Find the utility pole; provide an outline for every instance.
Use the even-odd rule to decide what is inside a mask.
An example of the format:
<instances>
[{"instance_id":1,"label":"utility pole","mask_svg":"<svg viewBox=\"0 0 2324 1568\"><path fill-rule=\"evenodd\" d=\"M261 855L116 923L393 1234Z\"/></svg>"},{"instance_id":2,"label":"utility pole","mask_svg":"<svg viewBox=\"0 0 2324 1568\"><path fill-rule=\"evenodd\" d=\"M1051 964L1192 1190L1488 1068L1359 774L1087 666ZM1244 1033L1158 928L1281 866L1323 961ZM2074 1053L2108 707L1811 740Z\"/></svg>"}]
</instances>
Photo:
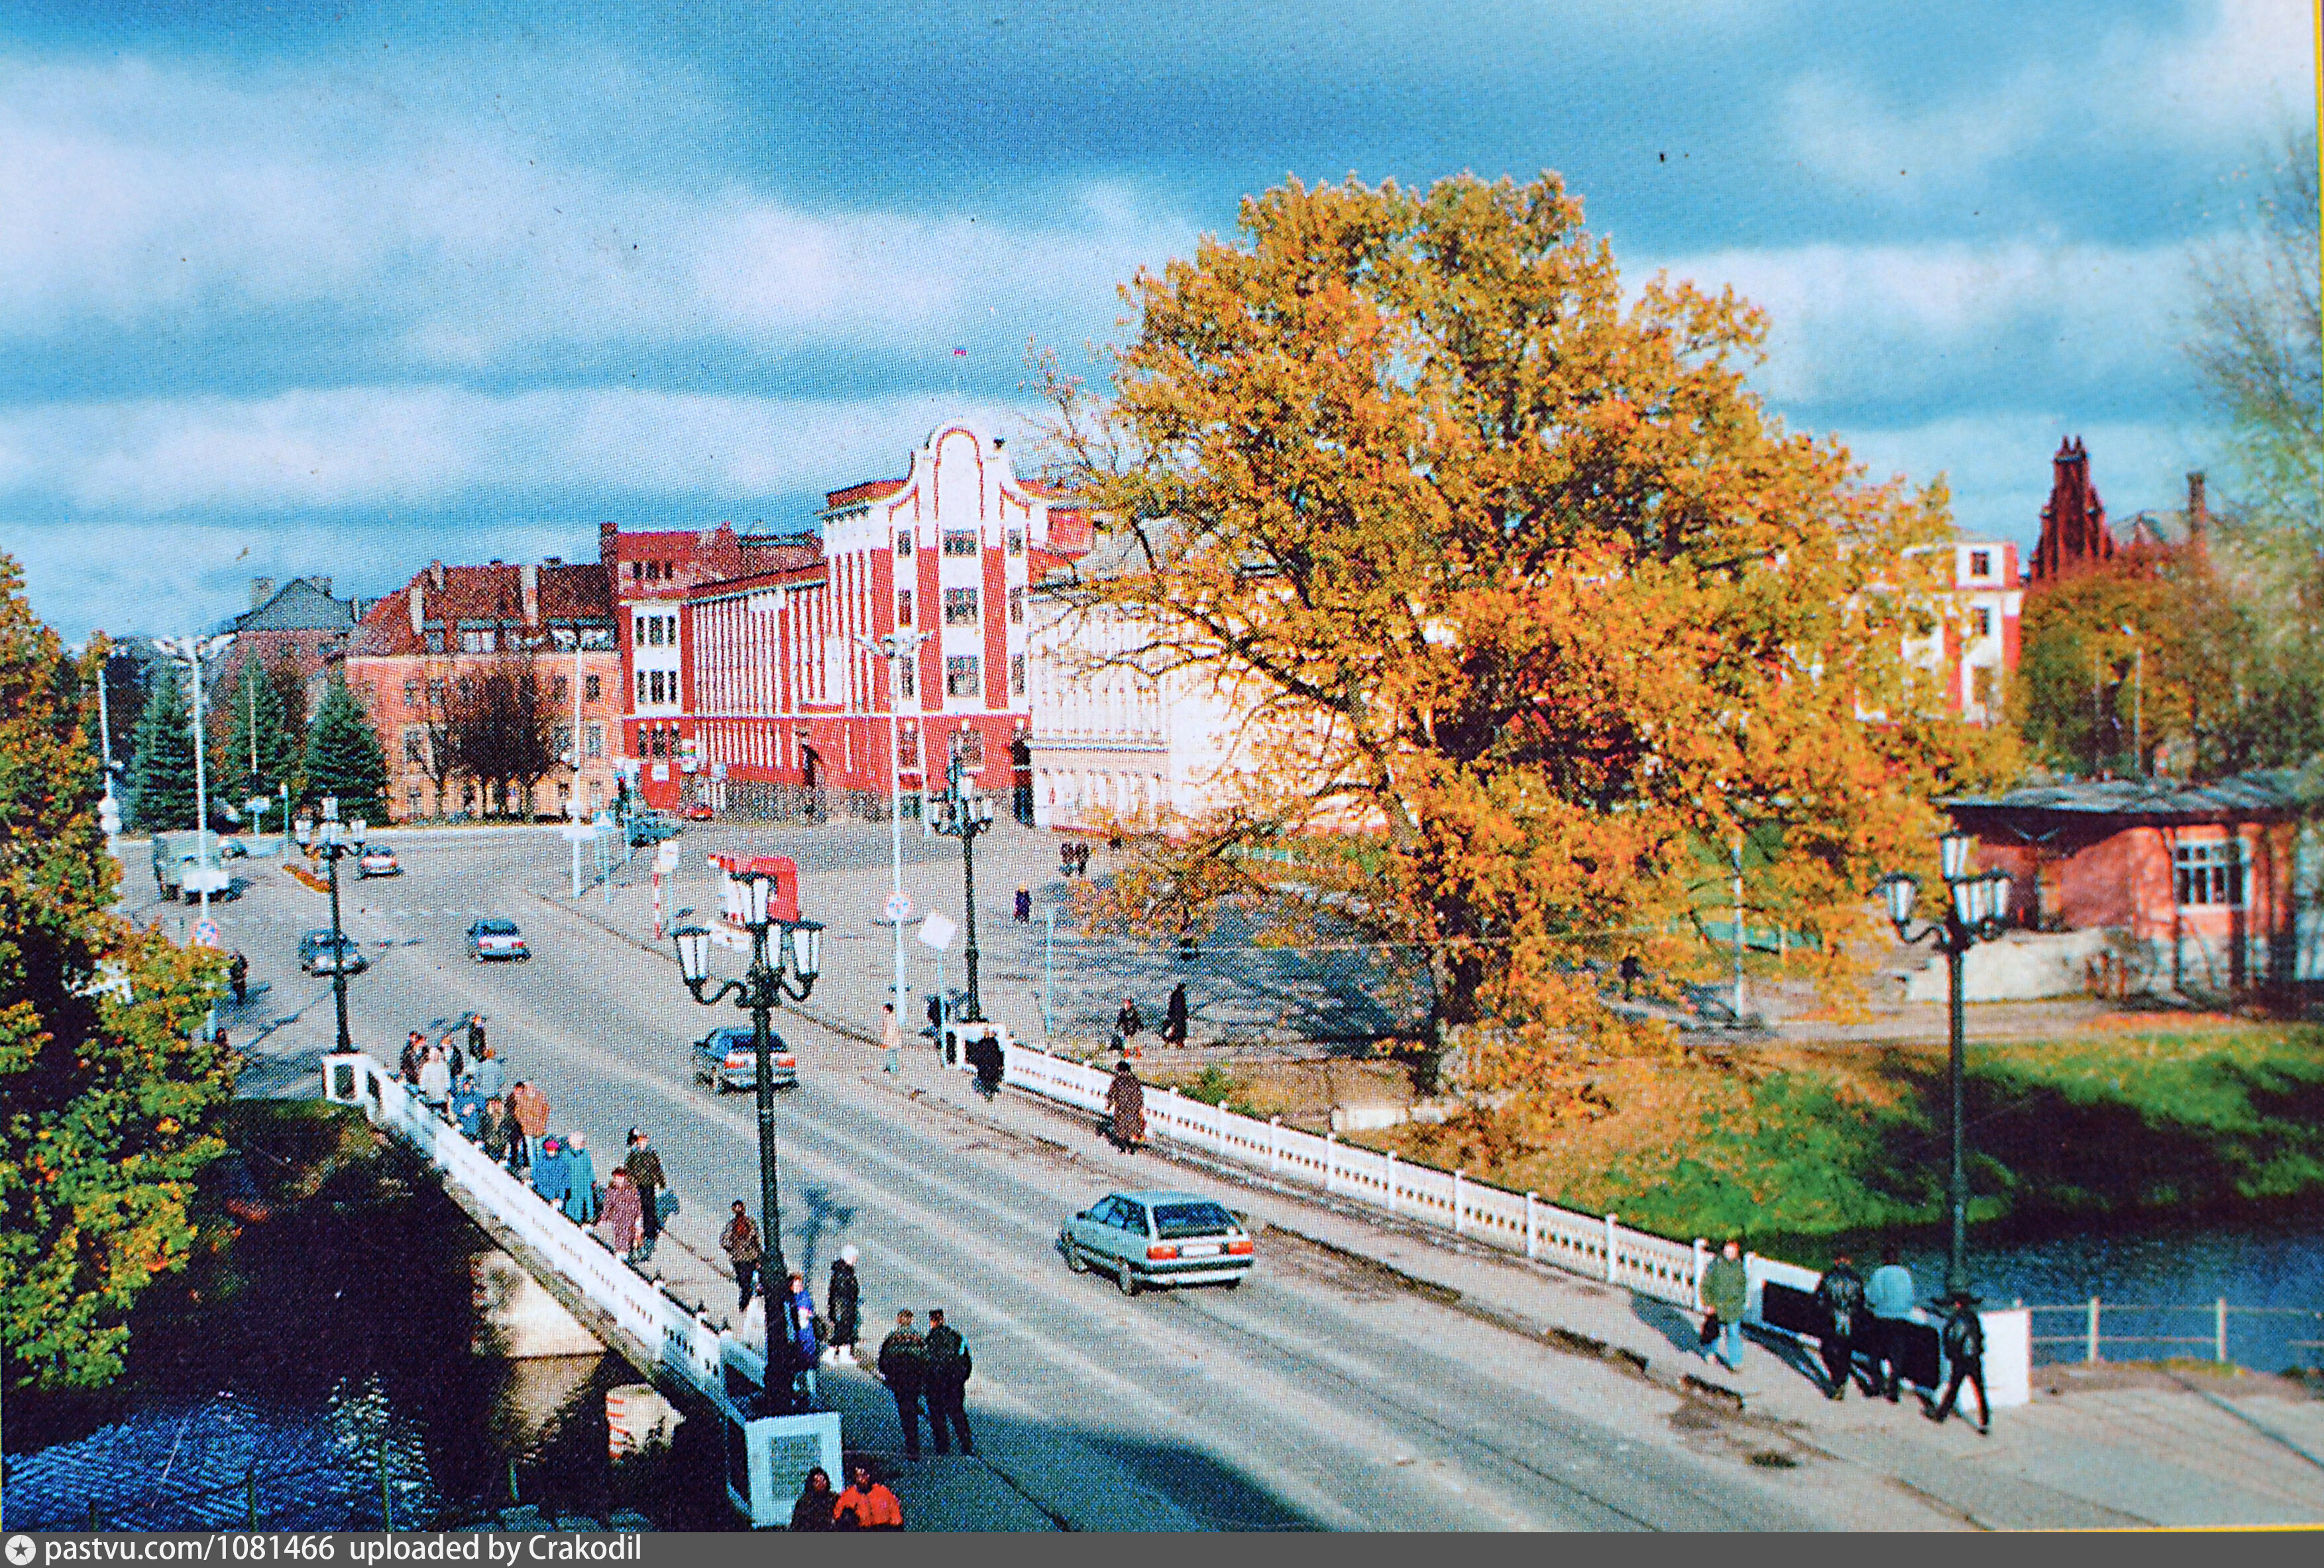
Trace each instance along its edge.
<instances>
[{"instance_id":1,"label":"utility pole","mask_svg":"<svg viewBox=\"0 0 2324 1568\"><path fill-rule=\"evenodd\" d=\"M903 930L907 916L901 881L901 835L900 819L901 778L900 742L901 660L915 657L928 635L925 631L897 629L876 640L864 633L855 641L869 652L886 660L889 675L891 792L891 895L887 911L893 927L894 1002L900 1028L908 984Z\"/></svg>"},{"instance_id":2,"label":"utility pole","mask_svg":"<svg viewBox=\"0 0 2324 1568\"><path fill-rule=\"evenodd\" d=\"M1733 890L1735 916L1733 1012L1737 1027L1742 1027L1746 1005L1744 960L1745 937L1744 931L1745 909L1743 871L1744 840L1738 835L1732 851L1734 875Z\"/></svg>"},{"instance_id":3,"label":"utility pole","mask_svg":"<svg viewBox=\"0 0 2324 1568\"><path fill-rule=\"evenodd\" d=\"M197 863L200 915L207 921L209 901L210 860L207 807L206 750L202 727L203 701L202 661L233 643L233 633L205 638L197 636L154 640L154 646L167 655L184 660L190 668L193 689L192 733L197 779Z\"/></svg>"}]
</instances>

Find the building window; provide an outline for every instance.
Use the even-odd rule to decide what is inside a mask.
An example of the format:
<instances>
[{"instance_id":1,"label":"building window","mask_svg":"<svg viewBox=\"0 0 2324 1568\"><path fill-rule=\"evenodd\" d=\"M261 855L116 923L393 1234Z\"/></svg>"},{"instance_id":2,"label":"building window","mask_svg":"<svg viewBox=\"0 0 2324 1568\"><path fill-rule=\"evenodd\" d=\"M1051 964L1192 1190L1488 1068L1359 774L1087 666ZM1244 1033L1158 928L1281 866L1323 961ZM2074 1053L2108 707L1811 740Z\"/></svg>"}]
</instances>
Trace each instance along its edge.
<instances>
[{"instance_id":1,"label":"building window","mask_svg":"<svg viewBox=\"0 0 2324 1568\"><path fill-rule=\"evenodd\" d=\"M454 685L458 699L464 703L473 700L474 686L472 681L466 675L456 678Z\"/></svg>"},{"instance_id":2,"label":"building window","mask_svg":"<svg viewBox=\"0 0 2324 1568\"><path fill-rule=\"evenodd\" d=\"M2246 905L2245 871L2239 841L2218 840L2179 844L2173 852L2177 904L2188 907L2209 906L2239 908Z\"/></svg>"},{"instance_id":3,"label":"building window","mask_svg":"<svg viewBox=\"0 0 2324 1568\"><path fill-rule=\"evenodd\" d=\"M422 811L422 798L420 789L413 789L407 792L407 801L406 820L415 820L420 817Z\"/></svg>"},{"instance_id":4,"label":"building window","mask_svg":"<svg viewBox=\"0 0 2324 1568\"><path fill-rule=\"evenodd\" d=\"M636 671L637 691L637 701L641 706L649 702L649 672L643 670Z\"/></svg>"},{"instance_id":5,"label":"building window","mask_svg":"<svg viewBox=\"0 0 2324 1568\"><path fill-rule=\"evenodd\" d=\"M601 678L597 675L593 674L586 677L584 683L584 696L586 701L593 703L599 701L601 695Z\"/></svg>"},{"instance_id":6,"label":"building window","mask_svg":"<svg viewBox=\"0 0 2324 1568\"><path fill-rule=\"evenodd\" d=\"M428 701L432 705L440 705L446 699L446 682L442 678L429 678L427 684L427 692Z\"/></svg>"},{"instance_id":7,"label":"building window","mask_svg":"<svg viewBox=\"0 0 2324 1568\"><path fill-rule=\"evenodd\" d=\"M905 697L916 696L916 659L907 659L899 665L900 695Z\"/></svg>"},{"instance_id":8,"label":"building window","mask_svg":"<svg viewBox=\"0 0 2324 1568\"><path fill-rule=\"evenodd\" d=\"M1006 531L1006 553L1011 557L1020 556L1023 552L1024 545L1024 532L1019 529L1010 529Z\"/></svg>"},{"instance_id":9,"label":"building window","mask_svg":"<svg viewBox=\"0 0 2324 1568\"><path fill-rule=\"evenodd\" d=\"M424 732L419 727L407 727L402 732L402 750L404 761L410 764L425 764Z\"/></svg>"},{"instance_id":10,"label":"building window","mask_svg":"<svg viewBox=\"0 0 2324 1568\"><path fill-rule=\"evenodd\" d=\"M1990 607L1978 606L1972 610L1971 616L1975 637L1980 640L1990 638L1993 631L1993 615Z\"/></svg>"},{"instance_id":11,"label":"building window","mask_svg":"<svg viewBox=\"0 0 2324 1568\"><path fill-rule=\"evenodd\" d=\"M981 731L972 726L964 726L954 733L953 740L953 750L965 766L974 767L982 765L984 759L982 734Z\"/></svg>"},{"instance_id":12,"label":"building window","mask_svg":"<svg viewBox=\"0 0 2324 1568\"><path fill-rule=\"evenodd\" d=\"M1997 669L1990 666L1976 666L1971 670L1971 699L1986 718L1990 718L1997 704Z\"/></svg>"},{"instance_id":13,"label":"building window","mask_svg":"<svg viewBox=\"0 0 2324 1568\"><path fill-rule=\"evenodd\" d=\"M913 535L909 530L899 530L895 536L895 555L900 558L908 558L911 557L913 549Z\"/></svg>"},{"instance_id":14,"label":"building window","mask_svg":"<svg viewBox=\"0 0 2324 1568\"><path fill-rule=\"evenodd\" d=\"M407 707L417 706L420 701L420 682L416 678L405 680L403 687L403 700Z\"/></svg>"},{"instance_id":15,"label":"building window","mask_svg":"<svg viewBox=\"0 0 2324 1568\"><path fill-rule=\"evenodd\" d=\"M426 633L425 641L427 651L431 654L442 654L445 650L445 637L441 631L432 631Z\"/></svg>"},{"instance_id":16,"label":"building window","mask_svg":"<svg viewBox=\"0 0 2324 1568\"><path fill-rule=\"evenodd\" d=\"M554 678L552 685L552 701L560 705L567 700L569 693L569 683L567 678L560 676Z\"/></svg>"},{"instance_id":17,"label":"building window","mask_svg":"<svg viewBox=\"0 0 2324 1568\"><path fill-rule=\"evenodd\" d=\"M1026 689L1026 659L1023 654L1010 655L1010 691L1013 696L1024 696Z\"/></svg>"},{"instance_id":18,"label":"building window","mask_svg":"<svg viewBox=\"0 0 2324 1568\"><path fill-rule=\"evenodd\" d=\"M919 761L919 746L918 734L916 724L901 726L899 738L899 767L917 768Z\"/></svg>"},{"instance_id":19,"label":"building window","mask_svg":"<svg viewBox=\"0 0 2324 1568\"><path fill-rule=\"evenodd\" d=\"M1025 590L1021 587L1013 587L1008 590L1008 618L1011 624L1022 624L1024 620Z\"/></svg>"},{"instance_id":20,"label":"building window","mask_svg":"<svg viewBox=\"0 0 2324 1568\"><path fill-rule=\"evenodd\" d=\"M973 530L946 530L942 536L942 555L948 557L975 557L979 552L978 535Z\"/></svg>"},{"instance_id":21,"label":"building window","mask_svg":"<svg viewBox=\"0 0 2324 1568\"><path fill-rule=\"evenodd\" d=\"M570 724L560 724L553 727L551 742L552 752L559 761L570 761L573 740L573 732Z\"/></svg>"},{"instance_id":22,"label":"building window","mask_svg":"<svg viewBox=\"0 0 2324 1568\"><path fill-rule=\"evenodd\" d=\"M943 617L945 624L951 626L971 626L977 623L979 617L979 589L969 587L943 589Z\"/></svg>"},{"instance_id":23,"label":"building window","mask_svg":"<svg viewBox=\"0 0 2324 1568\"><path fill-rule=\"evenodd\" d=\"M496 634L492 629L464 631L461 634L461 644L463 651L473 653L490 653L495 650Z\"/></svg>"},{"instance_id":24,"label":"building window","mask_svg":"<svg viewBox=\"0 0 2324 1568\"><path fill-rule=\"evenodd\" d=\"M899 593L898 625L908 626L913 623L913 593L909 590L903 590Z\"/></svg>"},{"instance_id":25,"label":"building window","mask_svg":"<svg viewBox=\"0 0 2324 1568\"><path fill-rule=\"evenodd\" d=\"M1969 557L1969 575L1972 579L1981 580L1989 577L1991 571L1991 553L1984 550L1973 550Z\"/></svg>"},{"instance_id":26,"label":"building window","mask_svg":"<svg viewBox=\"0 0 2324 1568\"><path fill-rule=\"evenodd\" d=\"M979 659L976 655L948 657L945 661L947 696L954 697L975 697L980 692Z\"/></svg>"},{"instance_id":27,"label":"building window","mask_svg":"<svg viewBox=\"0 0 2324 1568\"><path fill-rule=\"evenodd\" d=\"M604 728L602 724L591 724L584 728L584 756L589 759L600 759L604 754ZM597 801L596 789L593 785L592 802L594 807Z\"/></svg>"}]
</instances>

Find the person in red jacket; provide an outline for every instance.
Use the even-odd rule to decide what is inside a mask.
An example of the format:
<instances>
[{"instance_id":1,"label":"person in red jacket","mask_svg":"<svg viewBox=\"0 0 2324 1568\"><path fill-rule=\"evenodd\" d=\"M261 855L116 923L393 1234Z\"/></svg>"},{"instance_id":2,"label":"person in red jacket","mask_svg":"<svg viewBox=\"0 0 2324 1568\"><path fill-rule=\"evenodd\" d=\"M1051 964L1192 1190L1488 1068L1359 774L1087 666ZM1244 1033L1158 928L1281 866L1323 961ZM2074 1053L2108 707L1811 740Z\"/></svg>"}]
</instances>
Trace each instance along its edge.
<instances>
[{"instance_id":1,"label":"person in red jacket","mask_svg":"<svg viewBox=\"0 0 2324 1568\"><path fill-rule=\"evenodd\" d=\"M851 1471L851 1486L841 1494L834 1508L835 1526L839 1529L874 1529L902 1530L903 1519L899 1501L890 1489L872 1479L868 1464L859 1459Z\"/></svg>"}]
</instances>

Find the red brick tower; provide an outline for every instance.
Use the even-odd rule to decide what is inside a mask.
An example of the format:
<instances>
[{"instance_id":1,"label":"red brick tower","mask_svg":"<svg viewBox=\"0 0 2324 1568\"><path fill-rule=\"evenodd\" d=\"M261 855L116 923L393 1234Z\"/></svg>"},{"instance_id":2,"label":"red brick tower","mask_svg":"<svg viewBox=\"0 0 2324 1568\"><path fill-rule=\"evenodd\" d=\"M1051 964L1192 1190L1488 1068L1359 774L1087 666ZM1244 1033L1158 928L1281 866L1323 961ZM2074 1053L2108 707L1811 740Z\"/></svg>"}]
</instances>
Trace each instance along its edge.
<instances>
[{"instance_id":1,"label":"red brick tower","mask_svg":"<svg viewBox=\"0 0 2324 1568\"><path fill-rule=\"evenodd\" d=\"M2080 437L2065 440L2054 458L2052 494L2043 511L2043 527L2032 565L2033 582L2038 585L2057 580L2078 570L2113 559L2116 541L2107 526L2104 504L2090 481L2088 454Z\"/></svg>"}]
</instances>

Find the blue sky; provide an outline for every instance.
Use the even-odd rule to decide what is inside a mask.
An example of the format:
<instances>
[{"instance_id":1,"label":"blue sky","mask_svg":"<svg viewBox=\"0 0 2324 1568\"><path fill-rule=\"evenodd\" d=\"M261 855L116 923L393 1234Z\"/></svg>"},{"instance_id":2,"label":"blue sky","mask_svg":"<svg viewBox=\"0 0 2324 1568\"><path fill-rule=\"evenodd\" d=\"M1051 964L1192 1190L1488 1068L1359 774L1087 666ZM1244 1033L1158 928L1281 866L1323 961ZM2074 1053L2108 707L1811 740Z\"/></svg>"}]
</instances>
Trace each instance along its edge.
<instances>
[{"instance_id":1,"label":"blue sky","mask_svg":"<svg viewBox=\"0 0 2324 1568\"><path fill-rule=\"evenodd\" d=\"M805 525L822 489L894 471L935 420L962 410L1019 429L1028 339L1067 349L1120 336L1116 283L1231 226L1239 198L1283 180L1563 173L1626 268L1734 284L1773 313L1771 356L1755 383L1794 426L1844 438L1876 476L1949 477L1965 530L2031 540L2059 437L2082 433L2112 512L2176 505L2187 468L2222 466L2181 352L2192 249L2231 235L2281 128L2314 119L2310 11L2303 0L1922 5L1753 3L1018 5L273 5L18 2L0 20L0 544L26 565L35 609L69 634L206 624L243 606L247 576L327 571L342 591L384 592L427 561L591 554L595 523Z\"/></svg>"}]
</instances>

